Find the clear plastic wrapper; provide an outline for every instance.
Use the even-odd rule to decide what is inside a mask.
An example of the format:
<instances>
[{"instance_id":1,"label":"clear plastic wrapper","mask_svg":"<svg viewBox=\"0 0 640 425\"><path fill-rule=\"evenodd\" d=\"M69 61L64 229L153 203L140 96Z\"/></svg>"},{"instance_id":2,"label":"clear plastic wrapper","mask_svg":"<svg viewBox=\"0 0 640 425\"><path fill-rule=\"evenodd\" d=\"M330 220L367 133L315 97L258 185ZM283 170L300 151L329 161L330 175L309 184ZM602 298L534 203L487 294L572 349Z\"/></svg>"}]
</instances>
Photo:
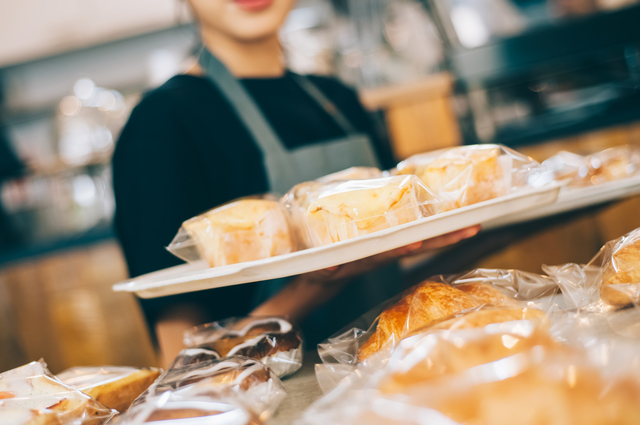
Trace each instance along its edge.
<instances>
[{"instance_id":1,"label":"clear plastic wrapper","mask_svg":"<svg viewBox=\"0 0 640 425\"><path fill-rule=\"evenodd\" d=\"M62 382L50 373L44 361L40 360L0 374L0 422L4 425L99 425L105 423L118 412L108 408L79 390Z\"/></svg>"},{"instance_id":2,"label":"clear plastic wrapper","mask_svg":"<svg viewBox=\"0 0 640 425\"><path fill-rule=\"evenodd\" d=\"M566 297L572 301L572 307L579 308L597 302L601 299L604 304L613 308L619 308L637 306L640 302L640 229L637 229L622 237L606 243L599 252L587 265L567 264L559 266L543 266L544 270L556 279Z\"/></svg>"},{"instance_id":3,"label":"clear plastic wrapper","mask_svg":"<svg viewBox=\"0 0 640 425\"><path fill-rule=\"evenodd\" d=\"M623 347L604 342L585 349L577 349L556 343L536 327L521 321L488 326L482 329L441 331L425 335L408 346L398 348L384 370L363 384L357 380L340 386L308 409L299 424L357 424L502 425L513 424L536 425L540 424L577 425L634 424L640 420L640 377L638 373L639 350L637 346Z\"/></svg>"},{"instance_id":4,"label":"clear plastic wrapper","mask_svg":"<svg viewBox=\"0 0 640 425\"><path fill-rule=\"evenodd\" d=\"M134 406L144 403L151 399L156 397L167 391L171 391L177 394L196 388L201 395L207 395L214 398L224 396L237 398L251 408L254 413L263 419L267 418L274 412L287 394L279 378L267 367L257 360L239 356L233 356L222 359L206 361L169 370L163 373L158 380L154 383L134 402Z\"/></svg>"},{"instance_id":5,"label":"clear plastic wrapper","mask_svg":"<svg viewBox=\"0 0 640 425\"><path fill-rule=\"evenodd\" d=\"M145 424L170 425L259 425L263 423L254 412L247 408L245 404L233 397L213 396L200 388L193 387L178 393L170 391L165 392L157 396L148 398L144 403L135 405L126 413L115 420L113 425L140 425Z\"/></svg>"},{"instance_id":6,"label":"clear plastic wrapper","mask_svg":"<svg viewBox=\"0 0 640 425\"><path fill-rule=\"evenodd\" d=\"M593 186L634 176L640 175L640 146L627 145L607 149L588 156L583 156L563 151L543 162L544 167L555 174L556 179L568 181L570 186L577 187Z\"/></svg>"},{"instance_id":7,"label":"clear plastic wrapper","mask_svg":"<svg viewBox=\"0 0 640 425\"><path fill-rule=\"evenodd\" d=\"M65 383L78 389L106 406L119 412L125 411L137 397L141 394L157 379L161 372L159 369L140 369L124 367L103 366L105 367L77 367L69 369L57 375L57 378Z\"/></svg>"},{"instance_id":8,"label":"clear plastic wrapper","mask_svg":"<svg viewBox=\"0 0 640 425\"><path fill-rule=\"evenodd\" d=\"M328 364L337 363L354 365L376 355L387 359L391 350L401 339L425 327L457 313L473 312L483 305L490 305L516 308L531 307L546 313L555 307L554 296L560 291L555 281L549 277L513 270L478 269L468 273L452 276L438 276L417 285L389 302L388 308L382 307L377 311L378 315L370 313L353 326L349 326L317 346L323 363Z\"/></svg>"},{"instance_id":9,"label":"clear plastic wrapper","mask_svg":"<svg viewBox=\"0 0 640 425\"><path fill-rule=\"evenodd\" d=\"M260 360L271 369L279 377L287 376L297 371L302 366L303 350L303 338L300 330L282 317L237 317L198 326L188 330L184 334L184 344L191 348L203 348L215 351L222 357L237 355Z\"/></svg>"},{"instance_id":10,"label":"clear plastic wrapper","mask_svg":"<svg viewBox=\"0 0 640 425\"><path fill-rule=\"evenodd\" d=\"M446 211L470 205L513 193L518 190L542 186L552 180L550 173L544 173L544 169L534 160L504 146L488 144L458 147L415 155L397 165L397 174L412 174L418 176L430 190L443 200L443 210Z\"/></svg>"},{"instance_id":11,"label":"clear plastic wrapper","mask_svg":"<svg viewBox=\"0 0 640 425\"><path fill-rule=\"evenodd\" d=\"M203 260L213 267L222 266L273 257L295 251L297 247L296 240L290 225L288 211L278 202L265 196L265 199L249 198L236 201L219 207L184 222L177 234L167 249L176 256L188 262Z\"/></svg>"},{"instance_id":12,"label":"clear plastic wrapper","mask_svg":"<svg viewBox=\"0 0 640 425\"><path fill-rule=\"evenodd\" d=\"M339 181L353 180L374 179L385 177L384 173L380 169L373 167L351 167L351 168L327 175L317 179L318 182L323 183L327 183Z\"/></svg>"},{"instance_id":13,"label":"clear plastic wrapper","mask_svg":"<svg viewBox=\"0 0 640 425\"><path fill-rule=\"evenodd\" d=\"M288 196L285 202L290 209L295 222L304 243L309 247L325 245L365 235L430 216L438 212L440 208L440 202L416 176L394 176L382 178L327 183L311 182L296 186Z\"/></svg>"},{"instance_id":14,"label":"clear plastic wrapper","mask_svg":"<svg viewBox=\"0 0 640 425\"><path fill-rule=\"evenodd\" d=\"M182 350L174 360L168 369L172 369L207 361L211 360L215 360L220 358L219 354L213 350L204 348L187 348Z\"/></svg>"}]
</instances>

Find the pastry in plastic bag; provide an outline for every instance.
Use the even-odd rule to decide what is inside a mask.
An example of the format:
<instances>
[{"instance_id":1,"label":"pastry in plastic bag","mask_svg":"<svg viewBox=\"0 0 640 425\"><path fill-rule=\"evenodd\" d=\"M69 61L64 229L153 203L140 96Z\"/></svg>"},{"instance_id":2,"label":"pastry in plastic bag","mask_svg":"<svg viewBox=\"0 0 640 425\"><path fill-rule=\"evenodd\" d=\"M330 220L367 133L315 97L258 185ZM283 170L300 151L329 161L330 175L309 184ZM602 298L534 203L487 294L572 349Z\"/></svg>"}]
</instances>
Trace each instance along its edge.
<instances>
[{"instance_id":1,"label":"pastry in plastic bag","mask_svg":"<svg viewBox=\"0 0 640 425\"><path fill-rule=\"evenodd\" d=\"M465 293L451 286L439 282L425 281L415 287L395 304L384 310L378 319L376 330L362 346L359 351L360 362L382 349L397 342L406 334L430 323L459 311L472 308L479 305L477 301Z\"/></svg>"},{"instance_id":2,"label":"pastry in plastic bag","mask_svg":"<svg viewBox=\"0 0 640 425\"><path fill-rule=\"evenodd\" d=\"M373 167L351 167L351 168L327 175L317 179L318 182L323 183L327 183L339 181L371 179L375 179L384 177L384 173L380 169Z\"/></svg>"},{"instance_id":3,"label":"pastry in plastic bag","mask_svg":"<svg viewBox=\"0 0 640 425\"><path fill-rule=\"evenodd\" d=\"M174 360L168 369L172 369L207 361L212 360L219 359L220 355L216 352L212 350L204 348L187 348L182 350Z\"/></svg>"},{"instance_id":4,"label":"pastry in plastic bag","mask_svg":"<svg viewBox=\"0 0 640 425\"><path fill-rule=\"evenodd\" d=\"M303 340L300 330L285 319L278 317L248 317L244 318L232 318L195 327L185 332L184 337L185 346L204 348L215 351L222 357L237 355L257 359L272 369L277 376L284 377L297 371L302 366L303 346Z\"/></svg>"},{"instance_id":5,"label":"pastry in plastic bag","mask_svg":"<svg viewBox=\"0 0 640 425\"><path fill-rule=\"evenodd\" d=\"M112 417L116 412L106 407L94 399L75 388L65 384L49 372L44 361L40 360L0 374L0 423L4 424L29 425L43 424L50 425L99 425L104 423Z\"/></svg>"},{"instance_id":6,"label":"pastry in plastic bag","mask_svg":"<svg viewBox=\"0 0 640 425\"><path fill-rule=\"evenodd\" d=\"M319 246L346 240L404 224L432 215L437 212L439 202L415 176L396 176L387 178L368 180L356 180L336 184L331 182L325 189L315 189L306 209L303 223L298 223L307 227L312 246Z\"/></svg>"},{"instance_id":7,"label":"pastry in plastic bag","mask_svg":"<svg viewBox=\"0 0 640 425\"><path fill-rule=\"evenodd\" d=\"M271 415L286 396L286 391L277 376L267 367L257 360L239 356L233 356L222 359L206 361L169 370L163 373L157 381L135 401L134 405L140 404L167 391L172 391L179 394L193 387L198 388L200 394L213 397L224 396L233 396L244 401L258 416L265 418Z\"/></svg>"},{"instance_id":8,"label":"pastry in plastic bag","mask_svg":"<svg viewBox=\"0 0 640 425\"><path fill-rule=\"evenodd\" d=\"M543 183L537 181L542 170L538 163L526 156L500 145L474 145L442 150L416 155L400 163L396 169L399 174L415 174L438 196L445 202L443 209L447 211L509 194L516 189L536 186Z\"/></svg>"},{"instance_id":9,"label":"pastry in plastic bag","mask_svg":"<svg viewBox=\"0 0 640 425\"><path fill-rule=\"evenodd\" d=\"M170 425L259 425L263 423L246 405L236 398L220 396L213 397L209 394L202 394L200 389L192 388L178 393L168 391L148 399L143 403L134 405L128 412L116 419L113 425L140 425L145 424Z\"/></svg>"},{"instance_id":10,"label":"pastry in plastic bag","mask_svg":"<svg viewBox=\"0 0 640 425\"><path fill-rule=\"evenodd\" d=\"M287 212L278 202L265 199L243 199L214 209L184 222L180 230L168 248L175 255L187 261L205 260L212 267L222 266L273 257L295 251L296 247Z\"/></svg>"},{"instance_id":11,"label":"pastry in plastic bag","mask_svg":"<svg viewBox=\"0 0 640 425\"><path fill-rule=\"evenodd\" d=\"M476 323L470 326L468 322L461 327L453 325L447 329L435 327L429 329L427 333L419 334L402 341L394 352L385 370L384 376L377 387L384 393L399 393L410 394L417 387L429 381L446 375L459 373L479 365L496 361L523 352L527 352L537 345L560 350L566 349L552 339L545 327L540 327L536 321L526 321L527 315L522 313L508 317L497 317L490 322ZM499 325L487 326L499 323Z\"/></svg>"},{"instance_id":12,"label":"pastry in plastic bag","mask_svg":"<svg viewBox=\"0 0 640 425\"><path fill-rule=\"evenodd\" d=\"M121 412L125 411L137 397L145 391L158 377L161 371L157 369L138 369L127 367L120 367L106 366L104 367L76 367L65 371L57 375L58 379L80 390L108 407Z\"/></svg>"},{"instance_id":13,"label":"pastry in plastic bag","mask_svg":"<svg viewBox=\"0 0 640 425\"><path fill-rule=\"evenodd\" d=\"M602 270L602 276L601 297L607 304L618 307L622 307L634 303L640 303L640 229L636 229L624 237L605 246L610 252Z\"/></svg>"}]
</instances>

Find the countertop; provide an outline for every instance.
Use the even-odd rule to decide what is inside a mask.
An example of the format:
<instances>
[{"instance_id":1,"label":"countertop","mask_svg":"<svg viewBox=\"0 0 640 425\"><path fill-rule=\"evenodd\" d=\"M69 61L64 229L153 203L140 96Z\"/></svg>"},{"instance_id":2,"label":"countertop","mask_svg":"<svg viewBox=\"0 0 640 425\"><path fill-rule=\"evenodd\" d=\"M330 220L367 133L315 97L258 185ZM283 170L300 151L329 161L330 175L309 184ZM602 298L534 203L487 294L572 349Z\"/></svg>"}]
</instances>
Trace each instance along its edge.
<instances>
[{"instance_id":1,"label":"countertop","mask_svg":"<svg viewBox=\"0 0 640 425\"><path fill-rule=\"evenodd\" d=\"M273 418L268 421L266 425L288 425L292 424L301 417L303 411L311 404L322 396L323 394L318 384L315 373L315 364L321 362L316 351L306 351L304 355L302 368L294 375L282 381L289 395L282 403Z\"/></svg>"}]
</instances>

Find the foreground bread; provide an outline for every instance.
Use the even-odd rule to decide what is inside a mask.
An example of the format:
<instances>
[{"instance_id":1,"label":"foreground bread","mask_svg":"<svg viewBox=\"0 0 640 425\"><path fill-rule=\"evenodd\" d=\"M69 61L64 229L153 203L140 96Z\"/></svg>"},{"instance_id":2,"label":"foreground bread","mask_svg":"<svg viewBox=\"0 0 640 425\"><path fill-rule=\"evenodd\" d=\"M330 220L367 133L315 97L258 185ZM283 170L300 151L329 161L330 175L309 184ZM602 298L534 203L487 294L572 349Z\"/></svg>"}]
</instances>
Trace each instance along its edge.
<instances>
[{"instance_id":1,"label":"foreground bread","mask_svg":"<svg viewBox=\"0 0 640 425\"><path fill-rule=\"evenodd\" d=\"M428 206L429 202L436 202L434 198L414 176L397 176L380 179L352 181L330 186L327 190L319 192L309 204L304 217L313 245L318 246L346 240L414 221L433 213Z\"/></svg>"},{"instance_id":2,"label":"foreground bread","mask_svg":"<svg viewBox=\"0 0 640 425\"><path fill-rule=\"evenodd\" d=\"M2 424L31 425L49 425L73 423L75 425L101 425L111 418L115 413L87 395L72 387L65 384L49 373L44 361L38 361L0 374L0 417Z\"/></svg>"},{"instance_id":3,"label":"foreground bread","mask_svg":"<svg viewBox=\"0 0 640 425\"><path fill-rule=\"evenodd\" d=\"M387 368L386 375L378 385L382 393L397 393L410 394L419 390L419 386L439 377L462 372L476 366L496 361L520 353L527 352L537 346L560 351L565 349L553 340L546 330L532 323L525 325L505 326L505 330L487 330L478 328L462 331L444 332L437 332L435 328L428 334L417 335L404 341L396 351Z\"/></svg>"},{"instance_id":4,"label":"foreground bread","mask_svg":"<svg viewBox=\"0 0 640 425\"><path fill-rule=\"evenodd\" d=\"M395 304L385 310L379 317L376 330L359 350L358 356L361 362L391 343L399 341L403 336L412 331L427 325L432 322L462 310L468 309L480 305L472 297L460 290L442 283L426 281L416 286Z\"/></svg>"},{"instance_id":5,"label":"foreground bread","mask_svg":"<svg viewBox=\"0 0 640 425\"><path fill-rule=\"evenodd\" d=\"M125 411L137 397L145 391L160 375L160 369L139 369L123 367L76 367L61 373L57 377L64 382L80 390L108 407L121 412Z\"/></svg>"},{"instance_id":6,"label":"foreground bread","mask_svg":"<svg viewBox=\"0 0 640 425\"><path fill-rule=\"evenodd\" d=\"M603 269L603 280L601 288L601 298L608 304L617 307L622 307L634 303L640 303L640 230L636 230L627 236L622 240L613 246L611 257ZM622 287L616 287L610 285L626 285Z\"/></svg>"},{"instance_id":7,"label":"foreground bread","mask_svg":"<svg viewBox=\"0 0 640 425\"><path fill-rule=\"evenodd\" d=\"M268 200L252 199L242 200L217 208L183 223L183 228L190 237L195 242L200 258L208 262L211 267L221 266L262 259L289 253L295 250L295 242L289 226L287 214L278 202ZM179 248L174 239L169 249L180 257Z\"/></svg>"},{"instance_id":8,"label":"foreground bread","mask_svg":"<svg viewBox=\"0 0 640 425\"><path fill-rule=\"evenodd\" d=\"M233 318L196 327L185 332L184 342L186 346L208 349L217 352L222 358L237 355L259 360L269 367L280 377L293 373L300 368L302 361L302 337L300 331L288 321L278 317L268 318Z\"/></svg>"},{"instance_id":9,"label":"foreground bread","mask_svg":"<svg viewBox=\"0 0 640 425\"><path fill-rule=\"evenodd\" d=\"M503 293L492 285L476 282L474 283L468 283L456 285L454 287L470 295L480 302L493 305L514 304L514 299Z\"/></svg>"},{"instance_id":10,"label":"foreground bread","mask_svg":"<svg viewBox=\"0 0 640 425\"><path fill-rule=\"evenodd\" d=\"M204 348L186 348L181 351L173 362L168 369L173 369L185 366L199 363L211 360L219 359L220 355L216 352L212 350Z\"/></svg>"}]
</instances>

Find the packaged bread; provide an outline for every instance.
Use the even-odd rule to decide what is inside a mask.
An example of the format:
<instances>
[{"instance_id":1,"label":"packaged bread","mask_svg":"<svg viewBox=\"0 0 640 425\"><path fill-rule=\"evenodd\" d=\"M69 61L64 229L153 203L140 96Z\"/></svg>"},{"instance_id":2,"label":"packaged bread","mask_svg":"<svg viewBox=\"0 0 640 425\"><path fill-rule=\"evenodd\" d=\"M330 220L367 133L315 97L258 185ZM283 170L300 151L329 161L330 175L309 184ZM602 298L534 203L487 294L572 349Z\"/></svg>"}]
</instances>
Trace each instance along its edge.
<instances>
[{"instance_id":1,"label":"packaged bread","mask_svg":"<svg viewBox=\"0 0 640 425\"><path fill-rule=\"evenodd\" d=\"M268 258L296 251L295 237L290 227L288 213L280 203L267 199L242 199L214 209L184 222L178 233L167 249L173 254L187 261L203 260L213 267L221 266Z\"/></svg>"},{"instance_id":2,"label":"packaged bread","mask_svg":"<svg viewBox=\"0 0 640 425\"><path fill-rule=\"evenodd\" d=\"M191 388L178 393L167 391L157 396L148 398L144 403L136 404L127 412L116 419L113 425L141 425L145 424L166 425L244 425L260 425L264 423L242 402L232 397L216 396L202 394L198 388Z\"/></svg>"},{"instance_id":3,"label":"packaged bread","mask_svg":"<svg viewBox=\"0 0 640 425\"><path fill-rule=\"evenodd\" d=\"M447 211L506 195L518 189L536 186L544 183L540 179L542 170L539 164L532 159L500 145L474 145L441 150L413 156L397 165L397 174L412 174L418 176L432 192L443 200L443 210Z\"/></svg>"},{"instance_id":4,"label":"packaged bread","mask_svg":"<svg viewBox=\"0 0 640 425\"><path fill-rule=\"evenodd\" d=\"M411 222L438 212L439 200L414 176L396 176L387 178L364 180L356 180L339 183L334 183L312 190L302 205L306 206L301 221L298 225L306 228L312 246L320 246L350 239Z\"/></svg>"},{"instance_id":5,"label":"packaged bread","mask_svg":"<svg viewBox=\"0 0 640 425\"><path fill-rule=\"evenodd\" d=\"M184 344L191 348L203 348L214 351L222 357L238 355L259 360L274 371L277 376L282 377L292 374L302 366L303 346L303 340L300 330L285 319L278 317L245 317L243 318L231 318L198 326L188 330L184 334Z\"/></svg>"},{"instance_id":6,"label":"packaged bread","mask_svg":"<svg viewBox=\"0 0 640 425\"><path fill-rule=\"evenodd\" d=\"M426 281L417 285L397 302L383 311L378 318L376 329L366 342L360 347L358 355L360 361L364 361L370 356L384 348L397 344L402 337L415 330L423 327L434 321L448 316L457 312L475 307L479 305L478 301L462 291L451 286L438 282Z\"/></svg>"},{"instance_id":7,"label":"packaged bread","mask_svg":"<svg viewBox=\"0 0 640 425\"><path fill-rule=\"evenodd\" d=\"M74 387L110 408L122 412L126 410L136 398L146 390L160 375L160 369L139 369L127 367L120 367L107 366L103 367L77 367L69 369L56 376L66 384Z\"/></svg>"},{"instance_id":8,"label":"packaged bread","mask_svg":"<svg viewBox=\"0 0 640 425\"><path fill-rule=\"evenodd\" d=\"M100 425L107 422L117 412L106 407L99 402L75 388L64 383L50 373L44 361L40 360L0 374L0 423L14 425Z\"/></svg>"},{"instance_id":9,"label":"packaged bread","mask_svg":"<svg viewBox=\"0 0 640 425\"><path fill-rule=\"evenodd\" d=\"M603 301L612 306L617 307L623 307L628 305L640 303L640 229L636 229L623 237L617 240L607 243L603 249L604 263L602 268L600 280L601 282L600 294Z\"/></svg>"},{"instance_id":10,"label":"packaged bread","mask_svg":"<svg viewBox=\"0 0 640 425\"><path fill-rule=\"evenodd\" d=\"M207 361L212 360L219 359L220 355L213 350L204 348L188 348L181 350L168 369L172 369Z\"/></svg>"},{"instance_id":11,"label":"packaged bread","mask_svg":"<svg viewBox=\"0 0 640 425\"><path fill-rule=\"evenodd\" d=\"M380 169L373 167L351 167L351 168L327 175L317 179L318 182L323 183L329 183L338 181L357 180L384 178L384 174Z\"/></svg>"},{"instance_id":12,"label":"packaged bread","mask_svg":"<svg viewBox=\"0 0 640 425\"><path fill-rule=\"evenodd\" d=\"M449 322L449 326L438 326L430 328L427 332L413 336L402 341L392 355L381 379L376 386L384 393L404 394L408 395L419 390L420 386L447 375L460 373L477 366L499 360L520 353L529 351L538 345L547 349L567 350L569 349L554 341L546 328L538 321L528 321L526 312L517 313L512 309L504 309L505 314L486 321L487 315L474 323L474 318L468 316L466 321ZM481 310L490 313L495 311L489 310ZM499 323L499 326L487 326Z\"/></svg>"},{"instance_id":13,"label":"packaged bread","mask_svg":"<svg viewBox=\"0 0 640 425\"><path fill-rule=\"evenodd\" d=\"M142 404L170 390L178 395L195 388L200 395L214 398L223 396L234 397L244 402L258 416L265 419L275 411L280 403L286 396L286 392L281 382L272 370L257 360L239 356L231 356L221 359L206 361L172 369L165 372L135 401L134 405Z\"/></svg>"}]
</instances>

